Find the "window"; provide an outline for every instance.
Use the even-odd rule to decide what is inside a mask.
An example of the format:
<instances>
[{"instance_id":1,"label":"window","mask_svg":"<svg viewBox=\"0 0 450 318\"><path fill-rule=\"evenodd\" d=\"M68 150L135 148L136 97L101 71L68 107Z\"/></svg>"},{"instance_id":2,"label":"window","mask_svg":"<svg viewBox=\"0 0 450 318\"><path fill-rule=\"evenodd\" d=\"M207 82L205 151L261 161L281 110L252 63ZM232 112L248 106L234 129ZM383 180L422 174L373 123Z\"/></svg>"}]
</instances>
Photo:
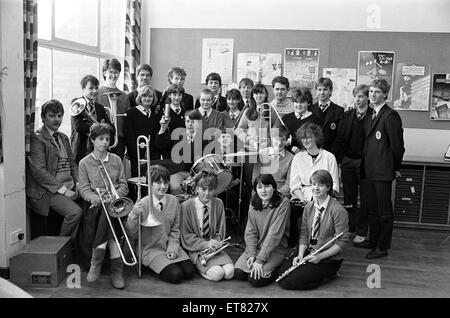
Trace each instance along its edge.
<instances>
[{"instance_id":1,"label":"window","mask_svg":"<svg viewBox=\"0 0 450 318\"><path fill-rule=\"evenodd\" d=\"M69 114L69 107L73 99L81 96L80 80L85 75L90 74L96 76L100 82L100 86L104 82L101 72L101 66L104 59L117 58L122 64L121 77L117 84L119 88L123 88L123 64L125 48L125 34L126 0L79 0L75 1L59 0L38 0L38 74L35 127L36 129L42 125L40 117L40 107L46 100L55 99L61 101L65 109L64 119L60 131L70 136L71 130L71 122Z\"/></svg>"}]
</instances>

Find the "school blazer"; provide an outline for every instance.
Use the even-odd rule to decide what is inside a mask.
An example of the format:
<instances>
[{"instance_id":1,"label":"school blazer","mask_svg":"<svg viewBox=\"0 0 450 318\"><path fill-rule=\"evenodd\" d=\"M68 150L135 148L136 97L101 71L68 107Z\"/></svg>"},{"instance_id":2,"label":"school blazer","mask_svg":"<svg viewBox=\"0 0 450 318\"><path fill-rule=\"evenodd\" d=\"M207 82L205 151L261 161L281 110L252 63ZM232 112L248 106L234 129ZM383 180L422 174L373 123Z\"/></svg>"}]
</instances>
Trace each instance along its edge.
<instances>
[{"instance_id":1,"label":"school blazer","mask_svg":"<svg viewBox=\"0 0 450 318\"><path fill-rule=\"evenodd\" d=\"M404 144L402 122L401 118L397 111L393 110L385 103L380 110L376 118L370 122L369 127L366 133L363 162L364 161L362 174L371 181L392 181L395 177L395 171L400 170L403 157L405 151Z\"/></svg>"},{"instance_id":2,"label":"school blazer","mask_svg":"<svg viewBox=\"0 0 450 318\"><path fill-rule=\"evenodd\" d=\"M50 194L55 194L64 185L56 180L57 167L59 152L57 146L49 132L43 125L39 130L31 133L31 139L30 154L27 158L26 189L26 194L29 199L30 208L36 213L42 215L47 216L49 212L49 208ZM61 139L69 158L71 169L71 174L75 184L78 182L78 169L76 164L70 147L69 138L64 134L59 132Z\"/></svg>"},{"instance_id":3,"label":"school blazer","mask_svg":"<svg viewBox=\"0 0 450 318\"><path fill-rule=\"evenodd\" d=\"M345 111L343 117L340 127L339 125L338 138L339 146L338 153L336 156L337 162L340 164L348 148L351 133L353 130L353 125L356 119L356 108ZM368 107L367 112L365 116L362 120L364 121L364 128L366 132L371 122L371 116L373 112L372 108Z\"/></svg>"},{"instance_id":4,"label":"school blazer","mask_svg":"<svg viewBox=\"0 0 450 318\"><path fill-rule=\"evenodd\" d=\"M71 141L72 151L76 164L89 153L88 149L88 139L90 127L92 126L92 123L86 120L86 116L83 112L75 116L71 116ZM110 120L105 110L104 106L94 101L94 106L98 123L104 120L105 123L111 124ZM114 141L112 137L111 145ZM76 97L72 102L77 99Z\"/></svg>"},{"instance_id":5,"label":"school blazer","mask_svg":"<svg viewBox=\"0 0 450 318\"><path fill-rule=\"evenodd\" d=\"M325 114L323 114L317 102L311 106L311 110L314 114L320 118L322 124L321 125L323 131L324 137L324 143L323 148L331 152L336 156L339 150L338 133L339 127L342 121L344 113L344 108L330 101L330 105Z\"/></svg>"}]
</instances>

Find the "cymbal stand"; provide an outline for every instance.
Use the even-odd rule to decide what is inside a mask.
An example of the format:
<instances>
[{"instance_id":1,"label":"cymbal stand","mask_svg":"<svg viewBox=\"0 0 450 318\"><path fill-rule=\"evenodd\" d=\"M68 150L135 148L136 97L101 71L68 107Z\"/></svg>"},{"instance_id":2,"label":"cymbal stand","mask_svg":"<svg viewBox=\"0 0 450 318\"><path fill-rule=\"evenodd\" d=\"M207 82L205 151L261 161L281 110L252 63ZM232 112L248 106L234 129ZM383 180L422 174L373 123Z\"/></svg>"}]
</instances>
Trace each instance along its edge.
<instances>
[{"instance_id":1,"label":"cymbal stand","mask_svg":"<svg viewBox=\"0 0 450 318\"><path fill-rule=\"evenodd\" d=\"M245 243L244 241L245 231L242 227L240 222L241 210L242 195L243 177L243 161L241 161L240 166L240 172L239 193L238 204L237 219L235 214L233 214L234 216L234 222L237 223L239 234L242 234L242 239L238 242L233 243L228 246L233 247L237 247L241 248L245 250Z\"/></svg>"}]
</instances>

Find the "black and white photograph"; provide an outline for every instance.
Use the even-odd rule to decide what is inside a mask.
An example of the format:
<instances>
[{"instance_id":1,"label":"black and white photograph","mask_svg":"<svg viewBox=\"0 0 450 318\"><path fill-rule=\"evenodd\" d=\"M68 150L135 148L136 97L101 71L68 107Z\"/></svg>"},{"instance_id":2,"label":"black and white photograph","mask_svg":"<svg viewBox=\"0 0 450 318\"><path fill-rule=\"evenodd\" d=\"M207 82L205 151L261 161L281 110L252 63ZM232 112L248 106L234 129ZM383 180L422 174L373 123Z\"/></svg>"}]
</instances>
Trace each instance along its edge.
<instances>
[{"instance_id":1,"label":"black and white photograph","mask_svg":"<svg viewBox=\"0 0 450 318\"><path fill-rule=\"evenodd\" d=\"M335 299L450 298L450 18L449 0L324 0L320 2L301 0L0 0L0 298L73 299L145 299L142 308L176 317L188 313L213 316L249 312L280 316L281 311L298 312L315 305L299 304L299 299ZM126 309L141 307L132 303Z\"/></svg>"}]
</instances>

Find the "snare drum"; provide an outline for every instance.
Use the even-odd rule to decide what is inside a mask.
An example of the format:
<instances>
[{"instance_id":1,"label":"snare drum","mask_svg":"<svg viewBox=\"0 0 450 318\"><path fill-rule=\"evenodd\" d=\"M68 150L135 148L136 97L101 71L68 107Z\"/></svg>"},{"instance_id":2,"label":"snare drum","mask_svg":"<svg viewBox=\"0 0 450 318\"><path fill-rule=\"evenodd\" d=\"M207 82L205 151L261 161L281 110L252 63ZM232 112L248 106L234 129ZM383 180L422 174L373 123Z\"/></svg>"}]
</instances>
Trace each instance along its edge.
<instances>
[{"instance_id":1,"label":"snare drum","mask_svg":"<svg viewBox=\"0 0 450 318\"><path fill-rule=\"evenodd\" d=\"M181 184L181 189L183 194L188 195L195 196L195 190L194 185L195 183L193 177L188 177L188 178L182 181Z\"/></svg>"},{"instance_id":2,"label":"snare drum","mask_svg":"<svg viewBox=\"0 0 450 318\"><path fill-rule=\"evenodd\" d=\"M209 170L214 172L217 176L218 185L217 186L216 193L220 193L224 191L224 190L230 183L232 179L232 175L231 168L226 164L221 156L214 154L209 154L197 160L193 165L191 169L191 174L196 175L203 170Z\"/></svg>"}]
</instances>

